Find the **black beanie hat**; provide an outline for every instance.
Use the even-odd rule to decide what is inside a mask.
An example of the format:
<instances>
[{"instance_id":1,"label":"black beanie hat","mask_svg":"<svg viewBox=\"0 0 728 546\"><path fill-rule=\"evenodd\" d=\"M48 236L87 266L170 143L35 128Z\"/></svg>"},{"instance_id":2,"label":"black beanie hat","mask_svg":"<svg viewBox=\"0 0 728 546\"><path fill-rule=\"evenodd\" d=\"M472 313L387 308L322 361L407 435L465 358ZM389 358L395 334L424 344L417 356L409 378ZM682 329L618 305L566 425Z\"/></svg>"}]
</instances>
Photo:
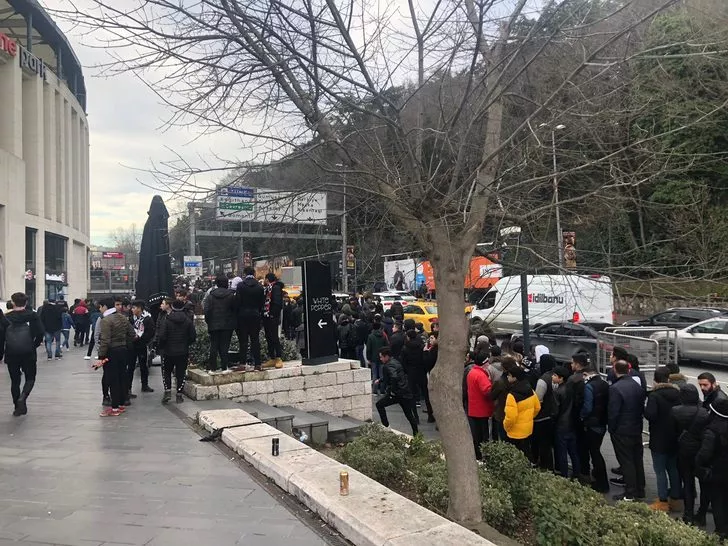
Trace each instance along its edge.
<instances>
[{"instance_id":1,"label":"black beanie hat","mask_svg":"<svg viewBox=\"0 0 728 546\"><path fill-rule=\"evenodd\" d=\"M556 366L553 370L553 374L565 379L569 377L569 371L563 366Z\"/></svg>"}]
</instances>

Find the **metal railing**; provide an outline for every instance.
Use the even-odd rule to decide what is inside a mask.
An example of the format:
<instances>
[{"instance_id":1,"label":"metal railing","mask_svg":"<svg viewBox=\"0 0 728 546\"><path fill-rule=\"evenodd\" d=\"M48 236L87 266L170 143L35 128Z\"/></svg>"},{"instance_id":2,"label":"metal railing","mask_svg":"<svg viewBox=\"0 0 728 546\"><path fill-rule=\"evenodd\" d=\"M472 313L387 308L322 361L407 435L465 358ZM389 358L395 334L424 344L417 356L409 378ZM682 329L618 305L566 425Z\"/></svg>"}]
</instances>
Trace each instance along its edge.
<instances>
[{"instance_id":1,"label":"metal railing","mask_svg":"<svg viewBox=\"0 0 728 546\"><path fill-rule=\"evenodd\" d=\"M597 342L597 368L600 373L606 374L611 367L610 358L614 346L619 346L638 357L640 364L640 370L644 372L654 371L658 366L664 366L673 363L677 363L677 330L663 327L610 327L598 333Z\"/></svg>"}]
</instances>

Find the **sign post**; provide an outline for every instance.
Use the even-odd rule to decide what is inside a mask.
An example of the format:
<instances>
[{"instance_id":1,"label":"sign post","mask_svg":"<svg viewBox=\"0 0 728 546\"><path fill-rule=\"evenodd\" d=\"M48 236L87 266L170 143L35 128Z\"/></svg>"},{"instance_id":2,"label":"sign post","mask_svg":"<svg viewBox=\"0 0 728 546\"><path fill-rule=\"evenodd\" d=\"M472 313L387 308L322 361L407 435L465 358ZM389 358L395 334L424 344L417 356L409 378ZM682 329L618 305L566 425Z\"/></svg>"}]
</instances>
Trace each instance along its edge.
<instances>
[{"instance_id":1,"label":"sign post","mask_svg":"<svg viewBox=\"0 0 728 546\"><path fill-rule=\"evenodd\" d=\"M309 355L301 361L305 365L316 365L338 361L338 356L333 301L331 289L331 274L329 264L316 261L303 261L303 284L305 311L305 324L306 346Z\"/></svg>"},{"instance_id":2,"label":"sign post","mask_svg":"<svg viewBox=\"0 0 728 546\"><path fill-rule=\"evenodd\" d=\"M202 256L184 256L183 258L184 272L185 276L199 278L203 276L203 261Z\"/></svg>"}]
</instances>

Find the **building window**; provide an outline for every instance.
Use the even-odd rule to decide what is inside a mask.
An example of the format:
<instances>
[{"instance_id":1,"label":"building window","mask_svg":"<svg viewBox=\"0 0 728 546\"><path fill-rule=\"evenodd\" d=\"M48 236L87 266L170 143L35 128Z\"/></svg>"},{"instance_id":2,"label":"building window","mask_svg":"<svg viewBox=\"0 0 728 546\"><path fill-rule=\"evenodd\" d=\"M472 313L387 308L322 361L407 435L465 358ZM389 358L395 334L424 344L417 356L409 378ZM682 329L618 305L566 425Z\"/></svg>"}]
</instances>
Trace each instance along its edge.
<instances>
[{"instance_id":1,"label":"building window","mask_svg":"<svg viewBox=\"0 0 728 546\"><path fill-rule=\"evenodd\" d=\"M36 242L37 230L32 228L26 228L25 235L25 292L30 300L28 305L31 309L36 307L36 274L37 270L36 263L36 252L37 244Z\"/></svg>"},{"instance_id":2,"label":"building window","mask_svg":"<svg viewBox=\"0 0 728 546\"><path fill-rule=\"evenodd\" d=\"M67 275L67 238L46 232L45 235L45 271L46 299L55 300L65 294L64 289L68 282Z\"/></svg>"}]
</instances>

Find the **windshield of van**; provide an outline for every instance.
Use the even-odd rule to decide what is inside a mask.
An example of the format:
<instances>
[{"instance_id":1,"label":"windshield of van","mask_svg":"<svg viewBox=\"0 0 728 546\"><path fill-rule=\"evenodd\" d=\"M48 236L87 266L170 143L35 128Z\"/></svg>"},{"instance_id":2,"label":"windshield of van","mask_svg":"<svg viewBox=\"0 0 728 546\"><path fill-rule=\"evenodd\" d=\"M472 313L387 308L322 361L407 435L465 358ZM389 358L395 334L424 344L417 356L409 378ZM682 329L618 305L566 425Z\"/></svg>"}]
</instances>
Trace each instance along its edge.
<instances>
[{"instance_id":1,"label":"windshield of van","mask_svg":"<svg viewBox=\"0 0 728 546\"><path fill-rule=\"evenodd\" d=\"M478 304L478 309L488 309L494 307L496 298L497 290L492 289L482 298Z\"/></svg>"}]
</instances>

